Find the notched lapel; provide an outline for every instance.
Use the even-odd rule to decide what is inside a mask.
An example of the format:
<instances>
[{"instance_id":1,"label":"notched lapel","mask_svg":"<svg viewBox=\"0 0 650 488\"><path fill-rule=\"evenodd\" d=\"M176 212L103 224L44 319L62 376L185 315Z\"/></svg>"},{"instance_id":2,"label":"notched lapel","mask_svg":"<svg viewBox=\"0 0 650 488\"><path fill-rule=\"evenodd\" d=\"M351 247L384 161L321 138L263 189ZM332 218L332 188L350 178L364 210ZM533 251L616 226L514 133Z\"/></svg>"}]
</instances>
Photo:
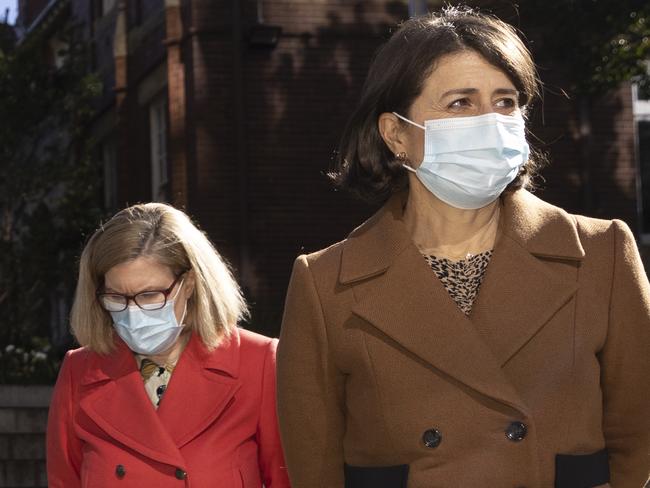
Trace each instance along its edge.
<instances>
[{"instance_id":1,"label":"notched lapel","mask_svg":"<svg viewBox=\"0 0 650 488\"><path fill-rule=\"evenodd\" d=\"M186 352L180 359L158 409L160 420L176 445L180 448L202 433L207 427L216 421L232 402L236 393L242 387L238 377L239 355L239 336L236 329L232 336L213 351L207 351L196 334L190 339Z\"/></svg>"},{"instance_id":2,"label":"notched lapel","mask_svg":"<svg viewBox=\"0 0 650 488\"><path fill-rule=\"evenodd\" d=\"M544 202L525 190L503 194L501 234L470 319L462 314L413 244L401 220L406 194L396 195L372 218L352 233L343 248L340 283L354 286L358 302L353 311L388 337L427 363L477 391L525 413L526 407L513 385L505 376L502 366L528 343L553 316L570 301L577 288L575 278L552 271L544 259L557 259L576 269L584 255L574 218L562 210Z\"/></svg>"},{"instance_id":3,"label":"notched lapel","mask_svg":"<svg viewBox=\"0 0 650 488\"><path fill-rule=\"evenodd\" d=\"M527 344L561 308L567 304L577 291L577 283L552 271L541 259L531 254L508 235L504 235L497 244L472 312L472 322L502 366Z\"/></svg>"},{"instance_id":4,"label":"notched lapel","mask_svg":"<svg viewBox=\"0 0 650 488\"><path fill-rule=\"evenodd\" d=\"M188 367L184 372L176 371L172 379L158 410L161 422L178 447L182 447L200 434L219 417L230 404L241 385L238 379L221 375L218 371L205 370L200 367Z\"/></svg>"},{"instance_id":5,"label":"notched lapel","mask_svg":"<svg viewBox=\"0 0 650 488\"><path fill-rule=\"evenodd\" d=\"M185 467L185 462L177 447L161 423L155 410L145 391L141 377L135 366L135 360L130 358L134 365L132 371L124 375L96 385L86 385L87 390L80 402L80 409L100 428L107 434L122 444L150 458L160 462L183 468Z\"/></svg>"},{"instance_id":6,"label":"notched lapel","mask_svg":"<svg viewBox=\"0 0 650 488\"><path fill-rule=\"evenodd\" d=\"M464 314L457 307L413 244L395 258L385 274L358 284L354 289L358 300L353 312L371 324L395 342L445 374L481 393L525 413L526 407L519 395L504 375L495 357Z\"/></svg>"}]
</instances>

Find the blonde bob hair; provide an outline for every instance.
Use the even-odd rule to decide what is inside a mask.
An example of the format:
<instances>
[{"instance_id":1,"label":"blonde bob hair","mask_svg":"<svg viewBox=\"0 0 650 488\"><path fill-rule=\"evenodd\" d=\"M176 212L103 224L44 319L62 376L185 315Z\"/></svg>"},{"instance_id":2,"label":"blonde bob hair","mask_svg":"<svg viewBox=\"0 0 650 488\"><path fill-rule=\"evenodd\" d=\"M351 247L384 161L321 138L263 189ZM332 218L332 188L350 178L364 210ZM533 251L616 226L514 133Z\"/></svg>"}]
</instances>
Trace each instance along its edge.
<instances>
[{"instance_id":1,"label":"blonde bob hair","mask_svg":"<svg viewBox=\"0 0 650 488\"><path fill-rule=\"evenodd\" d=\"M139 257L149 257L170 268L176 276L188 271L194 276L194 290L188 302L186 325L199 334L207 348L214 348L226 337L230 335L240 319L247 315L248 310L240 289L227 265L205 235L194 225L186 214L168 205L159 203L149 203L131 206L117 213L91 236L82 253L79 268L79 277L71 314L71 329L79 344L101 354L109 353L114 349L115 339L111 317L101 306L96 297L96 292L103 287L105 274L114 266Z\"/></svg>"}]
</instances>

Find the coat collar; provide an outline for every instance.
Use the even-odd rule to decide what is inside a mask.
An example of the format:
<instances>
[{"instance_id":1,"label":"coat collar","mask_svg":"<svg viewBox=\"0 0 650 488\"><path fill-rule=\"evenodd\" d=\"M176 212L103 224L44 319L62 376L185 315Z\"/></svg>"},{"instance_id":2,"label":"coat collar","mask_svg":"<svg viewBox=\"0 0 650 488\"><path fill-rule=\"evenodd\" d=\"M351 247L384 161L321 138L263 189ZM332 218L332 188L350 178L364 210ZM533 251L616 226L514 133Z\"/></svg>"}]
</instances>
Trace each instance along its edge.
<instances>
[{"instance_id":1,"label":"coat collar","mask_svg":"<svg viewBox=\"0 0 650 488\"><path fill-rule=\"evenodd\" d=\"M578 233L575 218L563 210L547 203L525 190L520 190L503 195L504 211L501 223L502 232L508 235L530 253L536 256L578 261L582 260L585 255Z\"/></svg>"},{"instance_id":2,"label":"coat collar","mask_svg":"<svg viewBox=\"0 0 650 488\"><path fill-rule=\"evenodd\" d=\"M577 264L584 255L573 218L560 209L547 204L522 189L503 197L504 209L500 226L501 233L470 318L460 311L414 245L402 221L402 211L405 195L396 195L375 215L350 235L343 245L340 282L354 284L356 303L352 311L371 324L390 341L443 374L468 386L478 392L525 413L528 407L506 372L506 365L574 295L577 289L576 282L547 264L544 258Z\"/></svg>"},{"instance_id":3,"label":"coat collar","mask_svg":"<svg viewBox=\"0 0 650 488\"><path fill-rule=\"evenodd\" d=\"M585 256L573 218L563 210L545 202L525 190L518 190L502 195L503 209L500 225L501 232L510 237L533 255L571 260L580 260ZM404 192L392 196L382 208L367 221L352 232L344 243L340 276L340 282L344 284L364 279L383 272L391 265L397 255L413 243L403 223L403 210L408 193Z\"/></svg>"},{"instance_id":4,"label":"coat collar","mask_svg":"<svg viewBox=\"0 0 650 488\"><path fill-rule=\"evenodd\" d=\"M116 351L107 355L92 355L87 369L81 380L82 389L80 403L81 410L102 430L117 441L151 458L167 464L185 468L185 462L179 449L197 436L209 425L215 421L232 401L235 394L241 385L238 378L239 372L240 337L236 329L230 337L226 339L214 350L209 350L197 334L193 333L175 368L163 400L156 411L145 391L133 354L121 340L116 340ZM192 409L187 408L187 398L191 399Z\"/></svg>"},{"instance_id":5,"label":"coat collar","mask_svg":"<svg viewBox=\"0 0 650 488\"><path fill-rule=\"evenodd\" d=\"M237 378L239 374L240 358L239 348L240 344L239 332L235 330L230 338L224 340L218 349L218 353L207 348L200 339L198 335L193 333L182 356L189 356L193 362L201 364L204 369L218 371L233 378ZM109 380L116 380L137 372L137 363L133 353L121 339L116 338L114 351L106 355L92 354L89 366L81 378L81 385L89 385Z\"/></svg>"}]
</instances>

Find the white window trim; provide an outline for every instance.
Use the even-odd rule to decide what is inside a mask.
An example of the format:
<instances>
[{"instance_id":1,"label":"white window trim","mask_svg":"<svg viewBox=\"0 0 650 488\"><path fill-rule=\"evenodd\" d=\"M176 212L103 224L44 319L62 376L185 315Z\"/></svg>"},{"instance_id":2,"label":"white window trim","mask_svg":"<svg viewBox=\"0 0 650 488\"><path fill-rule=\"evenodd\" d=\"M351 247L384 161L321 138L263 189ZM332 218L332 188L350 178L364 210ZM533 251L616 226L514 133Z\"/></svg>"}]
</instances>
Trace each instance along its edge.
<instances>
[{"instance_id":1,"label":"white window trim","mask_svg":"<svg viewBox=\"0 0 650 488\"><path fill-rule=\"evenodd\" d=\"M650 209L643 209L643 194L640 159L640 148L639 135L637 127L639 122L644 121L650 121L650 100L638 100L638 86L634 83L632 86L633 118L634 124L634 136L635 156L637 171L636 181L637 195L637 208L639 232L639 236L641 244L646 245L650 245L650 232L643 230L644 211L650 213ZM650 191L649 187L646 191Z\"/></svg>"}]
</instances>

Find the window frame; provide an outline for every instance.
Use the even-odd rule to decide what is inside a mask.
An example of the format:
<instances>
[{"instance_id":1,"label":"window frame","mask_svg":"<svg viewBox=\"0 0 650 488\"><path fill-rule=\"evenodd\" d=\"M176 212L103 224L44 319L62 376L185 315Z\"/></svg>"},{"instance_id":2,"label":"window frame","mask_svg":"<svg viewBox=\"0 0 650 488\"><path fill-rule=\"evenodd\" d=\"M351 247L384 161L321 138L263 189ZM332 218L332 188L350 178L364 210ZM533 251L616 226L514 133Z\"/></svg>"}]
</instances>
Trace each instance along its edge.
<instances>
[{"instance_id":1,"label":"window frame","mask_svg":"<svg viewBox=\"0 0 650 488\"><path fill-rule=\"evenodd\" d=\"M636 168L637 217L639 241L645 245L650 245L650 228L646 229L644 227L645 214L650 212L650 208L644 208L643 204L644 200L644 192L650 192L650 188L643 189L641 146L639 124L642 122L650 122L650 99L647 100L638 98L638 84L632 84L631 88L633 115L634 145L634 153Z\"/></svg>"},{"instance_id":2,"label":"window frame","mask_svg":"<svg viewBox=\"0 0 650 488\"><path fill-rule=\"evenodd\" d=\"M168 103L166 89L163 93L153 98L148 105L149 117L150 168L151 170L151 201L162 202L168 202L170 197L170 171L168 149Z\"/></svg>"}]
</instances>

